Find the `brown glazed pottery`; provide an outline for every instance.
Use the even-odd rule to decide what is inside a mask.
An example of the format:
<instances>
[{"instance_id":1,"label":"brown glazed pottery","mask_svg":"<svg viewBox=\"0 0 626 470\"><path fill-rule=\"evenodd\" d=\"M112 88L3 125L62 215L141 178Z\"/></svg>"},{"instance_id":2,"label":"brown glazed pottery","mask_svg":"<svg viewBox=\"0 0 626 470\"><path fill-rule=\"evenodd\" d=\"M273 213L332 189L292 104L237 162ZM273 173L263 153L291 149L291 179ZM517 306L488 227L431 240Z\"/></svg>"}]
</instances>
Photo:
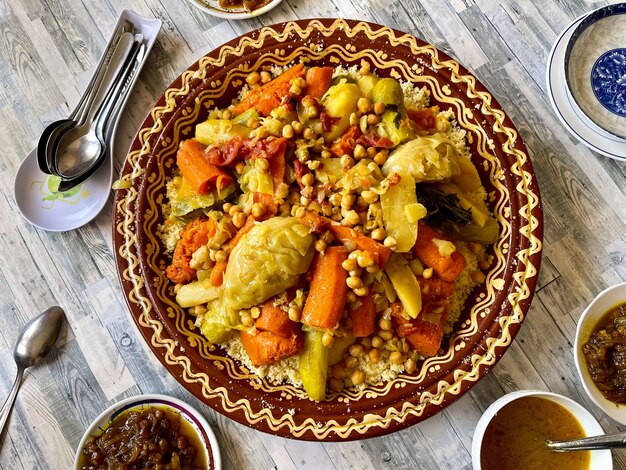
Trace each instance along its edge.
<instances>
[{"instance_id":1,"label":"brown glazed pottery","mask_svg":"<svg viewBox=\"0 0 626 470\"><path fill-rule=\"evenodd\" d=\"M286 437L307 440L341 441L383 435L422 421L457 400L490 370L511 344L530 305L537 279L542 247L542 213L537 182L525 148L515 128L491 94L464 67L434 47L410 35L368 22L337 19L314 19L289 22L262 28L230 41L200 59L171 84L152 109L135 138L121 173L121 187L115 198L113 235L119 275L131 314L152 351L176 379L194 395L219 412L239 422L259 430ZM438 355L420 363L416 372L360 390L351 389L328 394L325 402L312 402L303 391L290 385L274 385L255 376L216 347L210 346L193 326L194 319L175 303L172 284L163 273L168 262L157 232L163 221L162 206L165 196L165 181L172 172L179 142L194 135L194 126L205 119L210 108L229 106L251 71L305 61L309 65L360 66L361 60L367 60L380 76L392 76L430 90L432 104L453 111L461 128L466 131L475 164L487 189L490 208L500 224L500 238L492 248L494 259L485 284L472 292L453 334L444 340Z\"/></svg>"}]
</instances>

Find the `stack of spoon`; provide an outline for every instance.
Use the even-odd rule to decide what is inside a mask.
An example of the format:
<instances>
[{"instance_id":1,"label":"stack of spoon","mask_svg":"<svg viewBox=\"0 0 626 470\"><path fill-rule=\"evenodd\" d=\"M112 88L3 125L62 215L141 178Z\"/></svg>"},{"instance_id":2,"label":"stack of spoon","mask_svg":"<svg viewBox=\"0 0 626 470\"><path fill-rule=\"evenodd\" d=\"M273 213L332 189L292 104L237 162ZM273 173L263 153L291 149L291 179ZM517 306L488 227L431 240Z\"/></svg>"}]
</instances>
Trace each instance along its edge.
<instances>
[{"instance_id":1,"label":"stack of spoon","mask_svg":"<svg viewBox=\"0 0 626 470\"><path fill-rule=\"evenodd\" d=\"M91 80L74 111L65 119L53 122L43 131L37 146L37 160L40 170L45 173L58 176L60 180L58 191L63 193L82 183L95 174L105 160L110 133L111 134L135 76L139 71L146 52L143 34L138 34L131 22L122 22L116 29Z\"/></svg>"}]
</instances>

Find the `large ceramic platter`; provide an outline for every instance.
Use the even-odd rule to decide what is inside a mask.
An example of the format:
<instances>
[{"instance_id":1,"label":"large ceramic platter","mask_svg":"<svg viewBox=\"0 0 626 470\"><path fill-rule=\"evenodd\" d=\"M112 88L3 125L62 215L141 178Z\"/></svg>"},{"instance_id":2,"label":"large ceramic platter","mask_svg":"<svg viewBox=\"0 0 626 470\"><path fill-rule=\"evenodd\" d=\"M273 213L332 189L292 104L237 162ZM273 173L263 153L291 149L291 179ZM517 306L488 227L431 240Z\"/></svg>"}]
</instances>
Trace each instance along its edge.
<instances>
[{"instance_id":1,"label":"large ceramic platter","mask_svg":"<svg viewBox=\"0 0 626 470\"><path fill-rule=\"evenodd\" d=\"M201 58L179 77L161 96L138 132L120 176L129 188L116 192L113 234L120 279L133 317L150 348L169 371L189 391L220 413L255 429L297 439L334 441L376 436L395 431L428 418L462 396L493 367L512 342L528 310L537 280L542 244L542 212L537 184L526 149L513 125L493 97L466 69L436 48L408 34L366 22L330 19L315 19L289 22L259 29L231 41ZM308 399L304 392L290 385L275 386L254 376L245 368L205 342L189 316L174 302L173 287L163 273L168 262L156 231L163 220L161 205L165 196L165 182L172 170L179 141L193 136L194 125L206 118L209 107L228 105L251 71L274 65L287 65L303 60L310 64L357 66L365 58L380 75L405 79L430 90L432 103L453 111L461 127L467 131L473 158L488 191L490 206L500 225L500 237L492 249L495 258L484 286L473 291L452 336L445 340L439 355L422 362L415 373L357 391L353 389L329 395L324 402L316 403Z\"/></svg>"}]
</instances>

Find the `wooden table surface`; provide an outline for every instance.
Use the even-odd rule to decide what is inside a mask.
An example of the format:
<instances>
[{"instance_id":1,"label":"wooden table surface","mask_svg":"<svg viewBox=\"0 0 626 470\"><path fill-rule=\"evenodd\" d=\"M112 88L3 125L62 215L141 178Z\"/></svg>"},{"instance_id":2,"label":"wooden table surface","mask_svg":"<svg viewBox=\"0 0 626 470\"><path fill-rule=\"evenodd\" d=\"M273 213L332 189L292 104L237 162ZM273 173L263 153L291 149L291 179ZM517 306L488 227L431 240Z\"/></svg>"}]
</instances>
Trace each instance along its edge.
<instances>
[{"instance_id":1,"label":"wooden table surface","mask_svg":"<svg viewBox=\"0 0 626 470\"><path fill-rule=\"evenodd\" d=\"M0 240L0 400L9 393L16 369L10 355L19 329L29 318L53 304L62 305L69 321L58 348L47 362L28 371L7 428L0 438L0 469L68 469L85 428L103 409L122 398L141 393L164 393L184 399L202 411L217 433L225 469L471 469L471 442L475 426L485 408L505 393L521 389L541 389L563 394L585 405L600 421L607 433L624 429L605 416L587 399L575 372L572 347L577 318L594 296L606 287L626 280L626 165L597 155L569 136L554 114L546 94L545 61L558 34L574 18L608 2L576 0L286 0L269 14L246 21L225 21L202 13L183 0L0 0ZM76 231L53 234L33 227L20 216L13 197L13 183L16 170L47 124L66 115L80 97L122 8L162 19L163 29L123 115L117 140L116 169L120 167L131 139L152 104L170 82L199 57L228 40L261 26L297 18L340 17L368 20L409 32L451 54L477 75L494 94L518 128L530 152L541 191L545 221L544 253L537 292L519 336L497 366L466 396L423 423L384 437L344 443L309 443L270 436L236 423L199 403L168 374L137 334L120 289L111 250L111 200L95 221ZM626 468L626 451L613 452L616 468Z\"/></svg>"}]
</instances>

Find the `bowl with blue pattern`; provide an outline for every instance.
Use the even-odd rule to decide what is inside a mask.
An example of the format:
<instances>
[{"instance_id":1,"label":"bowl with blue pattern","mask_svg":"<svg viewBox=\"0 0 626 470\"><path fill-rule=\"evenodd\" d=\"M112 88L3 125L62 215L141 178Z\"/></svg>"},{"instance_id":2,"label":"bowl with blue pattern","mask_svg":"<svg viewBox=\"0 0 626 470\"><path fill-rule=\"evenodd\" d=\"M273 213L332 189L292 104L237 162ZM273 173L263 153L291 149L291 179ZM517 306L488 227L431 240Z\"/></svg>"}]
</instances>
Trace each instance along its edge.
<instances>
[{"instance_id":1,"label":"bowl with blue pattern","mask_svg":"<svg viewBox=\"0 0 626 470\"><path fill-rule=\"evenodd\" d=\"M619 3L600 8L590 13L578 26L572 35L566 50L564 64L568 90L575 104L582 114L594 125L615 136L626 139L626 3Z\"/></svg>"}]
</instances>

